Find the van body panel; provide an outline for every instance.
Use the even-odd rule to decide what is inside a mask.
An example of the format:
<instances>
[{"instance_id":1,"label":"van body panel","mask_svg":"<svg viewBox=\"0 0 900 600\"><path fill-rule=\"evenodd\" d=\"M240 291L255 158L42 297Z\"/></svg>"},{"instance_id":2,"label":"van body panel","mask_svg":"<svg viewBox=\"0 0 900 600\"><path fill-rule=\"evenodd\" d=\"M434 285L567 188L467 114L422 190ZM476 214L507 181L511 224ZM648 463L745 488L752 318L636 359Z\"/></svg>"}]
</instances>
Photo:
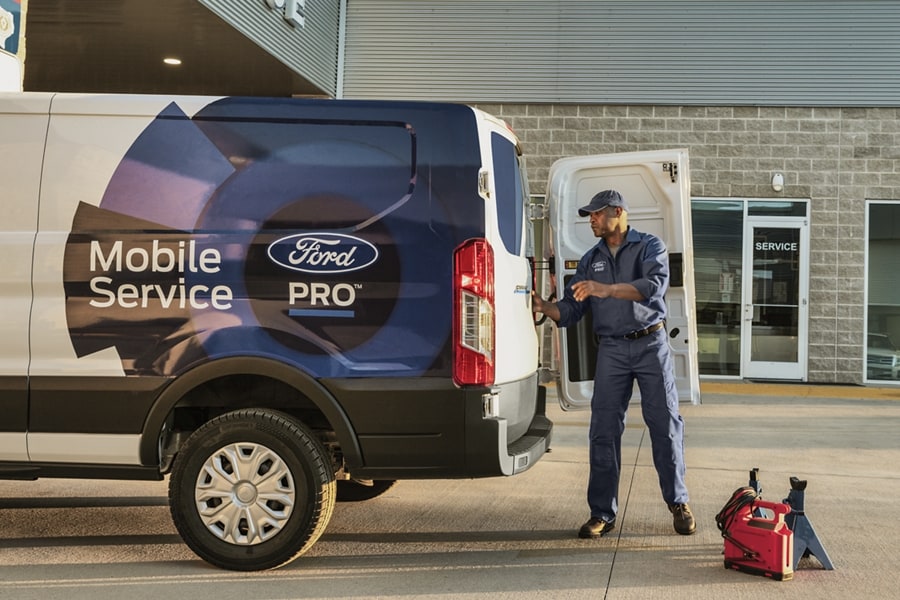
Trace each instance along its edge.
<instances>
[{"instance_id":1,"label":"van body panel","mask_svg":"<svg viewBox=\"0 0 900 600\"><path fill-rule=\"evenodd\" d=\"M517 140L501 122L467 106L435 103L61 94L0 94L0 119L13 133L4 143L0 168L13 184L4 206L14 217L1 233L19 271L7 272L1 308L17 317L6 321L8 343L0 365L0 407L9 416L0 428L0 472L45 476L145 476L155 468L162 474L180 439L172 429L237 406L321 414L314 427L331 429L347 474L390 478L510 475L530 467L549 446L552 431L537 384L537 337L531 324L527 218ZM475 237L487 240L495 255L494 380L491 385L458 387L453 384L453 252ZM294 392L285 397L248 396L217 400L196 392L215 381L247 381L268 380ZM83 451L65 453L68 443L77 443Z\"/></svg>"},{"instance_id":2,"label":"van body panel","mask_svg":"<svg viewBox=\"0 0 900 600\"><path fill-rule=\"evenodd\" d=\"M23 457L27 454L23 436L27 422L27 369L29 358L29 326L32 298L31 274L46 130L48 125L50 100L48 96L37 94L11 94L11 101L0 103L0 180L3 190L3 234L0 238L0 251L4 257L4 266L0 273L0 301L3 317L0 323L0 393L0 447L13 456Z\"/></svg>"},{"instance_id":3,"label":"van body panel","mask_svg":"<svg viewBox=\"0 0 900 600\"><path fill-rule=\"evenodd\" d=\"M69 337L81 372L92 367L100 374L175 376L202 361L248 351L283 358L317 377L386 375L443 376L449 374L450 273L453 248L467 239L483 234L483 211L477 192L478 150L471 109L453 107L461 126L449 128L448 110L409 107L342 109L321 101L302 104L222 98L189 117L173 102L144 127L113 170L105 157L122 155L122 142L100 130L134 129L137 116L102 116L85 131L84 114L52 116L45 178L55 182L43 191L35 277L35 312L62 326L45 332L33 349L32 373L38 375L65 370L64 338ZM344 249L357 255L377 246L377 260L359 270L288 264L270 253L300 243ZM104 165L98 169L79 168L86 160Z\"/></svg>"},{"instance_id":4,"label":"van body panel","mask_svg":"<svg viewBox=\"0 0 900 600\"><path fill-rule=\"evenodd\" d=\"M538 406L537 375L532 375L522 380L488 388L458 388L437 379L421 378L413 388L408 382L380 379L358 379L322 382L342 401L351 422L367 424L357 430L364 464L354 474L372 479L389 477L389 473L380 465L392 465L405 471L403 478L455 477L462 472L473 478L499 472L509 475L524 469L516 467L516 458L523 454L535 454L528 461L536 461L549 447L546 439L536 440L532 447L510 454L507 446L514 440L520 440L549 423L543 415L543 406ZM490 392L499 395L501 410L496 419L483 418L483 395ZM504 398L530 398L531 402L504 402Z\"/></svg>"}]
</instances>

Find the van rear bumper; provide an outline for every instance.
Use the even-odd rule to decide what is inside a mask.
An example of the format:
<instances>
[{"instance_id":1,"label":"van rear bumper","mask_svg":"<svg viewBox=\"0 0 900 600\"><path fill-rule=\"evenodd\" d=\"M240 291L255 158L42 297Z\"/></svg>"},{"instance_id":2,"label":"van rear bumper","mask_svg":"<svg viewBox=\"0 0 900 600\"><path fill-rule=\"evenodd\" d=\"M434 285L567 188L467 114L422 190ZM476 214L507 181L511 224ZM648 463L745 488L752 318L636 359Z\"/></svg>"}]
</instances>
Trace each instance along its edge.
<instances>
[{"instance_id":1,"label":"van rear bumper","mask_svg":"<svg viewBox=\"0 0 900 600\"><path fill-rule=\"evenodd\" d=\"M500 475L513 475L528 469L548 451L552 437L552 423L546 416L546 387L537 385L537 375L520 381L495 387L489 392L499 399L499 416L495 418L486 417L483 396L481 412L473 411L467 417L467 430L471 436L467 443L468 463L473 471L468 474L473 477ZM511 418L511 410L505 407L513 398L534 398L530 421L523 433L519 433L525 420ZM492 463L487 459L492 456L497 456L497 463Z\"/></svg>"},{"instance_id":2,"label":"van rear bumper","mask_svg":"<svg viewBox=\"0 0 900 600\"><path fill-rule=\"evenodd\" d=\"M362 479L409 479L486 477L516 474L530 468L549 448L552 435L552 424L546 416L545 391L536 373L520 380L490 387L460 388L443 378L381 378L322 380L343 408L352 424L360 449L360 456L344 456L348 468L354 477ZM345 452L352 444L342 443Z\"/></svg>"}]
</instances>

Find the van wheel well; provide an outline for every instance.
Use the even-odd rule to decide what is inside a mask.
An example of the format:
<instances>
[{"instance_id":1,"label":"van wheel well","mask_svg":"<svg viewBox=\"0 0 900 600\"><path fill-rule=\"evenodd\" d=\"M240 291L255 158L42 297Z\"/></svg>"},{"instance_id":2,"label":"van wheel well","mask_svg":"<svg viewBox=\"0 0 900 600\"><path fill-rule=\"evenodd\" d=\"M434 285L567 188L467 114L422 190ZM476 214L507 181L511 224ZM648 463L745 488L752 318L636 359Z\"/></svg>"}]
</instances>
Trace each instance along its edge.
<instances>
[{"instance_id":1,"label":"van wheel well","mask_svg":"<svg viewBox=\"0 0 900 600\"><path fill-rule=\"evenodd\" d=\"M237 410L255 408L275 410L291 415L307 426L320 440L332 456L336 473L342 471L342 461L339 448L333 428L321 410L304 394L292 386L274 378L256 375L238 374L221 377L205 382L185 394L174 407L167 420L161 439L161 472L169 472L175 456L185 440L202 425L224 414Z\"/></svg>"}]
</instances>

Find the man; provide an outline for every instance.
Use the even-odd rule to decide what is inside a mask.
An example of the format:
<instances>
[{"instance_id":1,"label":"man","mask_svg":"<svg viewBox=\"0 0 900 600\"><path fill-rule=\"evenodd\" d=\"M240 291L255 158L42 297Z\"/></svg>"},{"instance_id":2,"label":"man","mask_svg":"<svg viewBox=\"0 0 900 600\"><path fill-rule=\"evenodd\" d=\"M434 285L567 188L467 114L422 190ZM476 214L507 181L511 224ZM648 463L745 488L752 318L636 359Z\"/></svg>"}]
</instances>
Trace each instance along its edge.
<instances>
[{"instance_id":1,"label":"man","mask_svg":"<svg viewBox=\"0 0 900 600\"><path fill-rule=\"evenodd\" d=\"M590 427L590 471L587 495L591 518L579 529L579 538L595 538L608 534L614 527L618 508L617 497L621 467L621 439L625 426L625 418L635 379L640 387L642 414L650 434L653 458L663 498L672 513L675 531L685 536L694 533L696 526L688 504L683 447L683 421L679 413L673 362L665 328L666 306L664 297L669 285L669 266L666 248L658 237L629 228L627 221L628 206L621 194L614 190L605 190L595 195L588 205L579 209L579 216L590 216L590 227L600 241L584 255L561 300L553 304L533 294L533 309L550 317L562 328L577 323L588 309L592 311L594 331L598 344Z\"/></svg>"}]
</instances>

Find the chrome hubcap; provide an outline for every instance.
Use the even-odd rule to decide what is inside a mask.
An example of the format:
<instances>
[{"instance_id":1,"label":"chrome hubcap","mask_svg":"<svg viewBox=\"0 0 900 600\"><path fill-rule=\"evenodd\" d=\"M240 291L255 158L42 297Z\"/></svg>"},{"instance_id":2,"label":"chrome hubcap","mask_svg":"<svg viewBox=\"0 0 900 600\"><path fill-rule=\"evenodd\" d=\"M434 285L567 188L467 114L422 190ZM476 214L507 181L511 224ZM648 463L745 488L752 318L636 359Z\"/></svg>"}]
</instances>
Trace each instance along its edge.
<instances>
[{"instance_id":1,"label":"chrome hubcap","mask_svg":"<svg viewBox=\"0 0 900 600\"><path fill-rule=\"evenodd\" d=\"M297 493L291 473L279 455L263 445L251 443L235 443L220 448L207 459L199 473L195 490L195 499L198 512L209 531L224 541L238 545L256 545L276 535L286 526L296 502Z\"/></svg>"}]
</instances>

